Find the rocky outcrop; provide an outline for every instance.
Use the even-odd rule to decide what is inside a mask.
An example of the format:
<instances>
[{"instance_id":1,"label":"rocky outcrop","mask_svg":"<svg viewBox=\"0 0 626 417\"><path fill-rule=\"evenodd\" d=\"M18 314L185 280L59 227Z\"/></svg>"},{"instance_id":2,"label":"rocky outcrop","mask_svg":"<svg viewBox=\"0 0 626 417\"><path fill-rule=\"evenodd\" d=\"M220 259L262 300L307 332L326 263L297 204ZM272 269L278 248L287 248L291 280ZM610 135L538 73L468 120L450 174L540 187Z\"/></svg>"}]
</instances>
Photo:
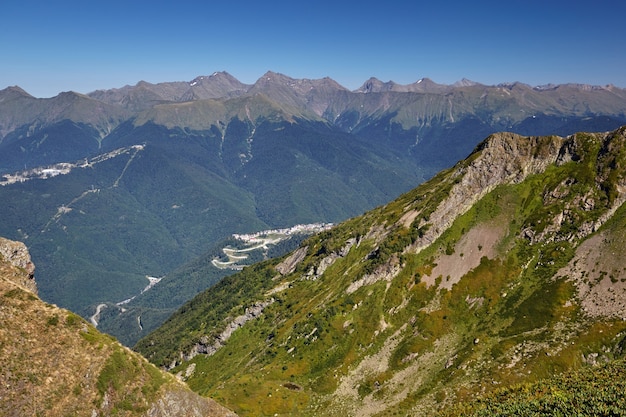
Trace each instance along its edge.
<instances>
[{"instance_id":1,"label":"rocky outcrop","mask_svg":"<svg viewBox=\"0 0 626 417\"><path fill-rule=\"evenodd\" d=\"M13 241L0 237L0 259L5 261L17 268L23 271L26 275L18 274L13 276L14 281L19 285L34 293L37 293L36 283L34 277L35 266L32 262L26 245L21 242Z\"/></svg>"},{"instance_id":2,"label":"rocky outcrop","mask_svg":"<svg viewBox=\"0 0 626 417\"><path fill-rule=\"evenodd\" d=\"M157 401L152 406L146 414L146 417L166 417L175 416L198 417L236 417L236 414L213 401L210 401L197 395L186 389L181 388L179 389L171 389L165 392L163 396Z\"/></svg>"},{"instance_id":3,"label":"rocky outcrop","mask_svg":"<svg viewBox=\"0 0 626 417\"><path fill-rule=\"evenodd\" d=\"M422 219L419 226L425 230L422 236L406 250L415 253L419 252L437 239L453 222L456 218L467 211L479 200L498 186L504 184L512 184L519 183L530 175L542 172L551 164L555 163L558 159L565 161L572 158L571 151L563 146L567 139L556 136L542 137L525 137L511 133L498 133L491 136L478 146L474 152L465 162L458 165L451 178L455 182L448 195L428 218L428 220Z\"/></svg>"},{"instance_id":4,"label":"rocky outcrop","mask_svg":"<svg viewBox=\"0 0 626 417\"><path fill-rule=\"evenodd\" d=\"M233 332L241 327L249 321L254 319L260 316L265 308L276 301L272 298L262 302L258 302L246 308L244 314L236 317L227 323L224 330L212 340L207 336L203 336L193 347L188 353L181 353L182 360L186 361L190 360L199 354L211 356L218 350L225 345L226 341L230 338ZM179 361L175 361L168 367L171 369L178 365Z\"/></svg>"},{"instance_id":5,"label":"rocky outcrop","mask_svg":"<svg viewBox=\"0 0 626 417\"><path fill-rule=\"evenodd\" d=\"M396 256L393 256L388 262L378 267L373 273L364 275L363 277L356 281L352 282L346 290L347 295L355 292L360 288L367 285L370 285L383 280L389 283L395 278L402 269L402 266Z\"/></svg>"},{"instance_id":6,"label":"rocky outcrop","mask_svg":"<svg viewBox=\"0 0 626 417\"><path fill-rule=\"evenodd\" d=\"M295 251L283 261L274 268L282 275L287 275L293 272L298 264L303 260L306 255L308 250L308 246L299 248Z\"/></svg>"},{"instance_id":7,"label":"rocky outcrop","mask_svg":"<svg viewBox=\"0 0 626 417\"><path fill-rule=\"evenodd\" d=\"M358 244L358 240L354 238L351 238L347 240L345 245L337 252L333 252L321 259L317 265L311 267L305 276L305 279L311 280L315 280L321 276L337 259L345 257L348 253L353 245Z\"/></svg>"},{"instance_id":8,"label":"rocky outcrop","mask_svg":"<svg viewBox=\"0 0 626 417\"><path fill-rule=\"evenodd\" d=\"M615 214L617 210L626 200L626 180L621 173L620 168L625 162L621 151L626 144L626 128L622 128L608 134L583 134L570 136L562 147L556 162L557 166L569 161L577 161L595 167L595 177L585 185L587 189L583 192L572 192L572 187L576 187L579 181L570 177L565 179L553 189L544 190L543 201L544 206L562 207L538 233L531 227L526 227L521 234L532 243L562 241L580 241L596 231ZM589 214L599 209L605 210L597 217ZM600 146L597 154L589 149ZM589 217L584 222L579 219ZM566 226L576 225L575 229ZM567 233L562 232L564 228L568 229Z\"/></svg>"},{"instance_id":9,"label":"rocky outcrop","mask_svg":"<svg viewBox=\"0 0 626 417\"><path fill-rule=\"evenodd\" d=\"M560 212L555 214L550 223L538 233L531 226L523 230L522 235L532 243L559 240L580 240L599 229L626 200L626 178L621 177L613 178L618 172L617 168L624 163L619 151L626 143L626 127L610 133L573 135L566 138L556 136L536 137L525 137L510 133L494 134L481 143L465 162L458 164L451 177L454 183L448 195L430 215L420 220L419 226L425 232L406 251L417 253L435 241L457 218L471 208L474 204L499 185L520 183L530 175L542 173L552 164L559 166L572 161L576 162L592 156L597 167L596 187L587 194L577 196ZM606 211L599 218L581 223L576 231L563 236L556 236L564 225L574 223L575 210L592 211L597 208L599 196L594 194L600 189L610 201ZM568 179L544 195L544 205L564 199L570 191L573 179ZM402 219L416 219L419 213L408 211ZM598 154L590 153L588 147L597 145L601 147Z\"/></svg>"}]
</instances>

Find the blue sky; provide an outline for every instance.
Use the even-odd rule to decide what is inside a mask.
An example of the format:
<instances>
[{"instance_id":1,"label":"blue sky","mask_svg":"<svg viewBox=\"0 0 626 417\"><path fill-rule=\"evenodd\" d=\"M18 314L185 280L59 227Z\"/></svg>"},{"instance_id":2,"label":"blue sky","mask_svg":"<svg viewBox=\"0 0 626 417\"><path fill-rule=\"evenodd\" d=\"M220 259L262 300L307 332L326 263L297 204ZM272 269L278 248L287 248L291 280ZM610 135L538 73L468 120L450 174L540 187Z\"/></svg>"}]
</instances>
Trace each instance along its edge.
<instances>
[{"instance_id":1,"label":"blue sky","mask_svg":"<svg viewBox=\"0 0 626 417\"><path fill-rule=\"evenodd\" d=\"M133 0L120 1L60 0L53 1L3 0L0 12L0 89L17 84L36 97L49 97L68 90L84 93L139 82L189 81L197 76L224 70L246 83L252 83L269 69L296 78L320 78L328 76L350 89L356 89L370 76L407 85L427 76L439 83L450 84L463 78L487 84L518 81L534 85L572 82L626 87L626 4L615 0L577 1L430 1L309 1L302 4L292 1L155 1Z\"/></svg>"}]
</instances>

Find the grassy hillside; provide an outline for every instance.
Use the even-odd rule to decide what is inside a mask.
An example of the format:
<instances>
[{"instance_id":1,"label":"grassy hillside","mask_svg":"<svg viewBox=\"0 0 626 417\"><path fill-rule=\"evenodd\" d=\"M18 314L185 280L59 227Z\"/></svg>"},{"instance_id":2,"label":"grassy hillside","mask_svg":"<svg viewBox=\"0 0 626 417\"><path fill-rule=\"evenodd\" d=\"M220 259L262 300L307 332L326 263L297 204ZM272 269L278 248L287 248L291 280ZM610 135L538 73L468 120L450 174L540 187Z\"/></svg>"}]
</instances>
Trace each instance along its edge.
<instances>
[{"instance_id":1,"label":"grassy hillside","mask_svg":"<svg viewBox=\"0 0 626 417\"><path fill-rule=\"evenodd\" d=\"M444 416L530 416L580 415L589 416L621 416L626 415L626 400L624 396L626 371L626 364L623 359L614 361L591 368L566 373L534 383L519 384L509 388L501 389L472 401L453 407L440 415Z\"/></svg>"},{"instance_id":2,"label":"grassy hillside","mask_svg":"<svg viewBox=\"0 0 626 417\"><path fill-rule=\"evenodd\" d=\"M76 314L41 301L24 283L32 281L21 266L13 264L10 259L0 254L0 316L2 323L0 327L0 359L3 364L0 376L0 414L4 416L122 416L159 416L178 415L201 416L224 416L233 414L211 400L203 399L191 393L186 386L167 373L162 372L139 355L122 346L111 337L100 333ZM0 238L0 246L16 245Z\"/></svg>"},{"instance_id":3,"label":"grassy hillside","mask_svg":"<svg viewBox=\"0 0 626 417\"><path fill-rule=\"evenodd\" d=\"M625 128L608 134L578 134L571 137L522 137L510 134L492 135L470 157L397 200L307 240L289 257L260 263L226 279L185 305L159 329L135 347L153 362L182 373L194 391L217 398L240 413L250 415L427 415L496 389L541 380L568 370L581 369L619 357L626 335L626 267L618 249L626 234Z\"/></svg>"}]
</instances>

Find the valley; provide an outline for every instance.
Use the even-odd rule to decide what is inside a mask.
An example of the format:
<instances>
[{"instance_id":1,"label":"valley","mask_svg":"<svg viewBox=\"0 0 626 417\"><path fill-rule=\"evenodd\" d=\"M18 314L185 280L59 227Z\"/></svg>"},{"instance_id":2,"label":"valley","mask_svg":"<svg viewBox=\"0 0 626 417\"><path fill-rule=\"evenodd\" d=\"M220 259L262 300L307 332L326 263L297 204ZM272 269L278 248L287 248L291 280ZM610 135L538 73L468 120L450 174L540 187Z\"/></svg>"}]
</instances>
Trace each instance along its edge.
<instances>
[{"instance_id":1,"label":"valley","mask_svg":"<svg viewBox=\"0 0 626 417\"><path fill-rule=\"evenodd\" d=\"M138 295L140 295L144 293L152 288L162 280L164 278L161 278L146 276L146 278L149 282L147 286L143 289L141 291ZM119 302L115 305L121 306L129 303L134 300L137 296L134 296Z\"/></svg>"},{"instance_id":2,"label":"valley","mask_svg":"<svg viewBox=\"0 0 626 417\"><path fill-rule=\"evenodd\" d=\"M195 260L227 236L317 222L337 223L388 202L466 156L481 139L496 131L511 130L521 134L570 134L580 130L605 131L626 123L626 92L613 86L559 85L539 88L517 83L489 86L470 82L443 86L425 78L407 86L371 79L352 92L330 79L300 80L269 71L254 84L244 84L222 71L187 82L141 83L119 89L96 91L87 95L66 92L50 99L38 99L16 86L0 91L0 200L5 219L0 225L0 235L26 241L39 268L39 286L42 297L89 318L101 302L113 305L136 295L145 287L145 276L165 276ZM193 283L193 289L183 291L176 307L219 279L212 278ZM214 255L216 265L232 272L237 266L224 254ZM124 340L128 339L112 327L110 331ZM231 252L231 256L245 256L247 252Z\"/></svg>"},{"instance_id":3,"label":"valley","mask_svg":"<svg viewBox=\"0 0 626 417\"><path fill-rule=\"evenodd\" d=\"M89 317L89 320L95 328L96 327L98 326L98 321L100 317L100 313L101 313L103 309L107 307L107 304L98 304L95 311L93 315Z\"/></svg>"},{"instance_id":4,"label":"valley","mask_svg":"<svg viewBox=\"0 0 626 417\"><path fill-rule=\"evenodd\" d=\"M301 241L313 234L329 229L332 225L323 223L296 225L290 228L265 230L248 234L235 234L217 243L204 254L161 278L150 278L150 284L139 293L121 302L104 304L109 308L101 317L98 323L100 330L114 333L124 344L131 345L156 328L184 302L221 279L257 262L283 255L298 246ZM97 313L98 305L93 307ZM229 255L234 259L230 262Z\"/></svg>"}]
</instances>

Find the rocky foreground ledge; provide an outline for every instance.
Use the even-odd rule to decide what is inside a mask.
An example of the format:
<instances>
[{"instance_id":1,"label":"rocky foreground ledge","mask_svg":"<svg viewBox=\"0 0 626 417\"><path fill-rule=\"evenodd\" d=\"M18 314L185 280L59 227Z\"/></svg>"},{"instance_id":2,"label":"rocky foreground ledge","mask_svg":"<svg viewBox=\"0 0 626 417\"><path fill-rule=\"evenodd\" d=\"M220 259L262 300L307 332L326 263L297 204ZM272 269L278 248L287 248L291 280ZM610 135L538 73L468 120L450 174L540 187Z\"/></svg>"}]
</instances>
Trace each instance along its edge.
<instances>
[{"instance_id":1,"label":"rocky foreground ledge","mask_svg":"<svg viewBox=\"0 0 626 417\"><path fill-rule=\"evenodd\" d=\"M237 416L216 402L193 393L185 384L150 364L138 354L124 347L111 337L100 333L78 315L44 302L37 297L33 264L26 246L22 243L0 238L0 347L0 361L3 365L0 375L0 416L46 415L50 417L71 415L80 416L145 416L154 417L177 416Z\"/></svg>"}]
</instances>

